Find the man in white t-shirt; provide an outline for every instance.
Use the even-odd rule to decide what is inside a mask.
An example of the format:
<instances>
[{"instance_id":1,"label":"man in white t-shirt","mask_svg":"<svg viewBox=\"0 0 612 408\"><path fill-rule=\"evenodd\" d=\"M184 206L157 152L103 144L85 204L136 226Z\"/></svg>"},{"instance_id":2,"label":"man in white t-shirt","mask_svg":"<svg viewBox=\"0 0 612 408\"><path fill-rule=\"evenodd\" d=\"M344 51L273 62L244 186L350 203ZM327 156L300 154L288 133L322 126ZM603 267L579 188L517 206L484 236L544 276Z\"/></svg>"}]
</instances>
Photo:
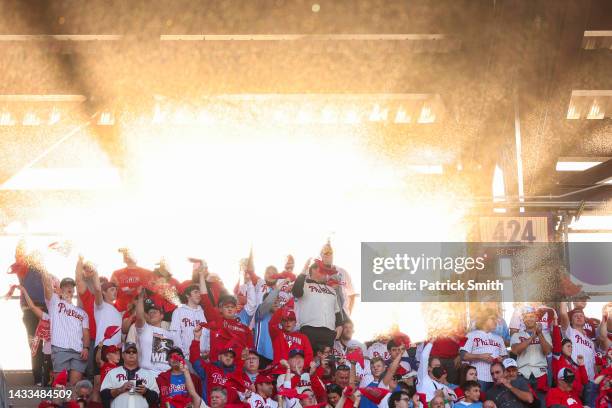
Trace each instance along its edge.
<instances>
[{"instance_id":1,"label":"man in white t-shirt","mask_svg":"<svg viewBox=\"0 0 612 408\"><path fill-rule=\"evenodd\" d=\"M175 331L164 329L161 324L163 317L163 308L159 305L155 304L151 299L147 299L147 304L145 309L144 290L141 290L137 300L135 325L137 333L137 341L139 353L139 366L152 371L155 376L171 368L167 359L167 352L174 347L183 348L181 342L179 334Z\"/></svg>"},{"instance_id":2,"label":"man in white t-shirt","mask_svg":"<svg viewBox=\"0 0 612 408\"><path fill-rule=\"evenodd\" d=\"M207 322L202 307L200 306L201 296L199 285L189 285L184 289L183 294L187 300L186 304L182 304L173 311L172 318L170 326L170 330L178 333L181 339L182 349L186 360L189 360L189 348L194 338L194 330L196 326ZM210 330L205 328L202 331L202 336L200 342L200 349L202 353L210 351Z\"/></svg>"},{"instance_id":3,"label":"man in white t-shirt","mask_svg":"<svg viewBox=\"0 0 612 408\"><path fill-rule=\"evenodd\" d=\"M50 320L51 340L53 371L58 373L66 369L69 373L68 384L72 386L82 379L83 374L86 370L90 343L89 334L89 320L85 311L71 303L74 295L76 283L72 278L64 278L60 283L60 296L53 292L52 281L47 272L43 270L42 276L46 304Z\"/></svg>"},{"instance_id":4,"label":"man in white t-shirt","mask_svg":"<svg viewBox=\"0 0 612 408\"><path fill-rule=\"evenodd\" d=\"M106 281L101 284L97 272L94 272L93 281L94 295L95 299L94 308L94 313L97 329L95 343L97 347L104 340L104 345L120 345L121 341L121 329L117 330L115 334L109 339L103 340L107 328L113 326L121 328L122 322L122 315L114 305L117 295L117 285L113 282Z\"/></svg>"},{"instance_id":5,"label":"man in white t-shirt","mask_svg":"<svg viewBox=\"0 0 612 408\"><path fill-rule=\"evenodd\" d=\"M159 398L159 389L156 380L155 374L151 371L140 367L138 363L139 359L138 346L133 343L125 343L122 356L124 361L123 365L115 368L107 373L101 385L101 395L104 406L109 406L112 408L145 408L157 406Z\"/></svg>"}]
</instances>

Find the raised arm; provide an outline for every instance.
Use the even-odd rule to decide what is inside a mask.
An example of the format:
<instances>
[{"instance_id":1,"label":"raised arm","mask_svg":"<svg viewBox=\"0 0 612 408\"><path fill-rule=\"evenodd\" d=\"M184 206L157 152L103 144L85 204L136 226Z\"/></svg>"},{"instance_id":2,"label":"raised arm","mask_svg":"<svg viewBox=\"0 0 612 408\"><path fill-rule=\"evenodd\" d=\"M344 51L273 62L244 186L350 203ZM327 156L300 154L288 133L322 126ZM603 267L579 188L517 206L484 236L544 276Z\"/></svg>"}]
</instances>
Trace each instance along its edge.
<instances>
[{"instance_id":1,"label":"raised arm","mask_svg":"<svg viewBox=\"0 0 612 408\"><path fill-rule=\"evenodd\" d=\"M565 332L570 325L570 321L568 313L567 304L567 303L562 301L560 304L560 308L559 319L560 325L563 331Z\"/></svg>"},{"instance_id":2,"label":"raised arm","mask_svg":"<svg viewBox=\"0 0 612 408\"><path fill-rule=\"evenodd\" d=\"M294 297L299 298L303 296L304 292L304 286L307 275L306 273L301 273L297 278L292 288L292 293Z\"/></svg>"},{"instance_id":3,"label":"raised arm","mask_svg":"<svg viewBox=\"0 0 612 408\"><path fill-rule=\"evenodd\" d=\"M428 375L427 372L429 364L429 358L431 351L433 347L433 341L430 341L423 346L420 357L420 363L417 372L417 376L419 383L423 383L424 379Z\"/></svg>"},{"instance_id":4,"label":"raised arm","mask_svg":"<svg viewBox=\"0 0 612 408\"><path fill-rule=\"evenodd\" d=\"M208 407L198 393L195 385L192 379L191 374L187 365L181 362L181 370L185 378L185 382L186 388L191 398L193 403L193 407L200 407L202 402L204 402L204 407Z\"/></svg>"},{"instance_id":5,"label":"raised arm","mask_svg":"<svg viewBox=\"0 0 612 408\"><path fill-rule=\"evenodd\" d=\"M601 322L598 329L598 337L601 350L607 350L610 345L610 341L608 337L607 323L609 318L608 313L608 308L609 304L605 304L603 309Z\"/></svg>"},{"instance_id":6,"label":"raised arm","mask_svg":"<svg viewBox=\"0 0 612 408\"><path fill-rule=\"evenodd\" d=\"M553 326L552 337L552 350L553 354L557 355L561 355L562 351L562 337L560 325L556 324Z\"/></svg>"},{"instance_id":7,"label":"raised arm","mask_svg":"<svg viewBox=\"0 0 612 408\"><path fill-rule=\"evenodd\" d=\"M75 278L77 293L82 296L87 290L87 286L85 282L83 262L83 256L79 255L76 265L75 270Z\"/></svg>"},{"instance_id":8,"label":"raised arm","mask_svg":"<svg viewBox=\"0 0 612 408\"><path fill-rule=\"evenodd\" d=\"M93 281L93 288L95 300L95 305L97 306L101 306L104 302L102 294L102 290L101 288L100 281L97 270L93 269L92 277Z\"/></svg>"},{"instance_id":9,"label":"raised arm","mask_svg":"<svg viewBox=\"0 0 612 408\"><path fill-rule=\"evenodd\" d=\"M206 267L200 262L198 267L194 268L192 277L194 282L198 280L200 287L200 292L203 294L207 293L208 289L207 290L206 280L208 273L207 267ZM197 275L197 280L195 280L195 279Z\"/></svg>"},{"instance_id":10,"label":"raised arm","mask_svg":"<svg viewBox=\"0 0 612 408\"><path fill-rule=\"evenodd\" d=\"M271 339L282 336L283 335L282 331L279 326L281 323L283 315L285 312L285 308L279 308L273 313L269 323L268 321L269 332ZM270 296L270 294L266 300L267 301ZM263 303L262 306L263 308Z\"/></svg>"},{"instance_id":11,"label":"raised arm","mask_svg":"<svg viewBox=\"0 0 612 408\"><path fill-rule=\"evenodd\" d=\"M213 302L213 295L211 292L210 288L207 284L206 280L208 276L208 271L207 267L201 264L196 270L199 275L199 280L201 296L201 303L207 321L212 323L213 322L218 322L222 320L220 313Z\"/></svg>"},{"instance_id":12,"label":"raised arm","mask_svg":"<svg viewBox=\"0 0 612 408\"><path fill-rule=\"evenodd\" d=\"M145 317L144 304L144 295L145 293L143 288L141 288L138 295L135 314L136 318L135 320L135 324L137 328L142 328L144 325L146 321Z\"/></svg>"},{"instance_id":13,"label":"raised arm","mask_svg":"<svg viewBox=\"0 0 612 408\"><path fill-rule=\"evenodd\" d=\"M400 365L402 356L405 351L405 347L402 343L401 347L401 351L397 356L391 363L386 371L386 372L381 382L387 386L388 386Z\"/></svg>"}]
</instances>

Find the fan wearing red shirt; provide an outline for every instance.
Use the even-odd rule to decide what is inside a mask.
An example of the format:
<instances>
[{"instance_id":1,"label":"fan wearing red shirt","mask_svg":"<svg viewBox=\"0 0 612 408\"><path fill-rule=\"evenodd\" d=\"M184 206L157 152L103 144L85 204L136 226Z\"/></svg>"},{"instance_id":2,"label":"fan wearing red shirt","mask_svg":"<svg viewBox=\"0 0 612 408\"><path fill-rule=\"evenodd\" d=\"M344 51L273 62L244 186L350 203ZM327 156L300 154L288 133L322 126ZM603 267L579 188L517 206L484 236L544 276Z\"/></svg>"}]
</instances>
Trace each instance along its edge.
<instances>
[{"instance_id":1,"label":"fan wearing red shirt","mask_svg":"<svg viewBox=\"0 0 612 408\"><path fill-rule=\"evenodd\" d=\"M273 314L269 324L269 331L273 346L274 354L273 362L277 364L282 360L289 360L289 351L293 349L298 349L303 351L304 355L304 366L309 367L313 357L313 351L310 342L306 336L298 331L294 331L296 324L296 315L292 310L288 310L284 308L280 308Z\"/></svg>"},{"instance_id":2,"label":"fan wearing red shirt","mask_svg":"<svg viewBox=\"0 0 612 408\"><path fill-rule=\"evenodd\" d=\"M103 381L106 376L110 371L118 366L120 359L120 349L115 345L108 346L103 346L101 350L101 362L103 362L100 367L100 385Z\"/></svg>"},{"instance_id":3,"label":"fan wearing red shirt","mask_svg":"<svg viewBox=\"0 0 612 408\"><path fill-rule=\"evenodd\" d=\"M584 363L584 357L580 358L576 363L572 358L573 345L571 339L562 339L560 326L556 325L553 328L553 334L552 338L553 342L553 348L552 371L553 378L556 378L557 374L564 368L570 369L574 373L575 379L573 386L573 391L575 394L575 398L579 398L582 392L584 385L588 383L588 377Z\"/></svg>"},{"instance_id":4,"label":"fan wearing red shirt","mask_svg":"<svg viewBox=\"0 0 612 408\"><path fill-rule=\"evenodd\" d=\"M580 399L576 398L572 390L575 379L574 372L568 368L562 368L557 375L557 379L558 385L549 391L546 397L546 408L582 408L583 406Z\"/></svg>"},{"instance_id":5,"label":"fan wearing red shirt","mask_svg":"<svg viewBox=\"0 0 612 408\"><path fill-rule=\"evenodd\" d=\"M90 344L87 345L90 350L94 350L96 346L95 342L96 338L96 322L94 312L95 297L93 291L89 289L85 281L87 279L91 279L94 275L95 270L92 265L85 263L82 257L79 257L76 265L75 276L76 289L83 308L87 315L89 320ZM87 371L88 375L92 376L98 372L94 368L95 358L95 353L89 353ZM97 275L94 276L97 280Z\"/></svg>"},{"instance_id":6,"label":"fan wearing red shirt","mask_svg":"<svg viewBox=\"0 0 612 408\"><path fill-rule=\"evenodd\" d=\"M212 390L216 387L221 386L228 388L243 389L250 386L251 382L247 375L242 370L243 362L243 358L237 358L236 349L230 346L220 346L216 358L208 362L201 358L200 353L200 340L202 333L202 326L197 326L194 331L194 339L190 345L189 358L195 372L199 376L202 381L202 398L210 404ZM233 400L227 402L234 402L233 398L229 398Z\"/></svg>"},{"instance_id":7,"label":"fan wearing red shirt","mask_svg":"<svg viewBox=\"0 0 612 408\"><path fill-rule=\"evenodd\" d=\"M128 249L123 248L118 251L123 254L123 261L127 266L112 273L110 280L116 284L118 288L117 298L115 304L115 306L119 312L124 312L127 308L129 304L138 294L138 288L146 286L147 283L150 282L153 276L151 271L140 267L136 265L136 261L130 253Z\"/></svg>"},{"instance_id":8,"label":"fan wearing red shirt","mask_svg":"<svg viewBox=\"0 0 612 408\"><path fill-rule=\"evenodd\" d=\"M214 295L206 283L206 279L208 275L207 269L202 269L200 275L200 286L202 294L206 289L207 296L201 296L201 302L207 322L206 326L210 331L210 361L217 361L220 349L226 346L230 341L239 345L241 349L254 349L253 335L251 329L239 321L236 311L237 309L237 300L234 296L228 295L221 295L219 298L218 308L214 306L211 299Z\"/></svg>"}]
</instances>

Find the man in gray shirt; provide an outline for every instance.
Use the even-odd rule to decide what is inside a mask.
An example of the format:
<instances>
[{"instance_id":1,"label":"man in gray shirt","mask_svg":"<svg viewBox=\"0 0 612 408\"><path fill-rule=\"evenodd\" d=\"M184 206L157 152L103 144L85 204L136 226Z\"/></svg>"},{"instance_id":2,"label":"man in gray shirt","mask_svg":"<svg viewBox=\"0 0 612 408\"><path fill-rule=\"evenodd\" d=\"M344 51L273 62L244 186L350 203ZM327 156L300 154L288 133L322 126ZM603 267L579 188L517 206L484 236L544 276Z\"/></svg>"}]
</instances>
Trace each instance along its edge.
<instances>
[{"instance_id":1,"label":"man in gray shirt","mask_svg":"<svg viewBox=\"0 0 612 408\"><path fill-rule=\"evenodd\" d=\"M503 364L498 362L492 364L490 369L494 384L486 393L486 399L494 402L498 408L528 408L534 401L534 397L526 379L518 374L517 364L515 360L508 358L504 360Z\"/></svg>"}]
</instances>

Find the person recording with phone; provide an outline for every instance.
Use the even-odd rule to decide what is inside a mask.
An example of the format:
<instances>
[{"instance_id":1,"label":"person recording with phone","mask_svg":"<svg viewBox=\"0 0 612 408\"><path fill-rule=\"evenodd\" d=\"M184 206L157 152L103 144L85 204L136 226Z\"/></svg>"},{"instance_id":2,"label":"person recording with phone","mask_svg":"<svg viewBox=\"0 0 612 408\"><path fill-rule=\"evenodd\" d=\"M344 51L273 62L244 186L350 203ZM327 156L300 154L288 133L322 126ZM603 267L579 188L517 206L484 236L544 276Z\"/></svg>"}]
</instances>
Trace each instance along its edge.
<instances>
[{"instance_id":1,"label":"person recording with phone","mask_svg":"<svg viewBox=\"0 0 612 408\"><path fill-rule=\"evenodd\" d=\"M124 364L108 372L101 385L101 395L103 404L105 408L144 408L157 405L159 398L159 390L154 373L150 370L139 367L138 360L138 346L134 343L125 343L123 347L123 351L122 355Z\"/></svg>"}]
</instances>

